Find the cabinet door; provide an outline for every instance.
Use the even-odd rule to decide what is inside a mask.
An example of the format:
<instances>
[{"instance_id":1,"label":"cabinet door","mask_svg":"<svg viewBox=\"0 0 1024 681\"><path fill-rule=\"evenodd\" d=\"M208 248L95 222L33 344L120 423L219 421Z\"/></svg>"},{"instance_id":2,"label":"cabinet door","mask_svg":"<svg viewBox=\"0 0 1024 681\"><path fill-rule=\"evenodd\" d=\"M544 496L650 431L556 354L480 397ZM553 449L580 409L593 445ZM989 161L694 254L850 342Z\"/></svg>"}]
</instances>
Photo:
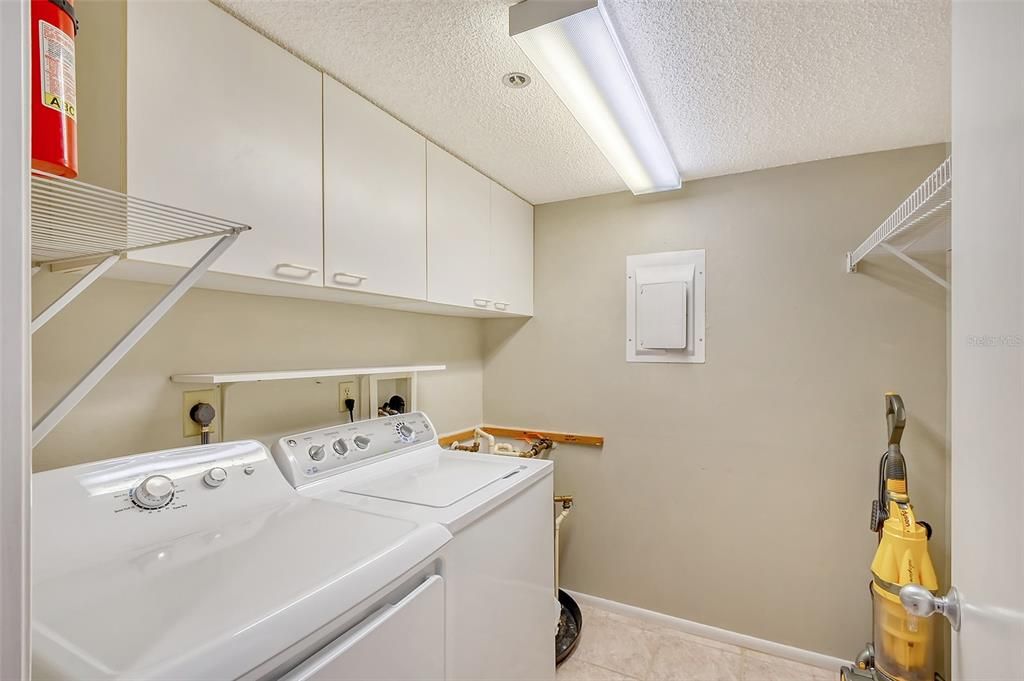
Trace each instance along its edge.
<instances>
[{"instance_id":1,"label":"cabinet door","mask_svg":"<svg viewBox=\"0 0 1024 681\"><path fill-rule=\"evenodd\" d=\"M489 309L493 300L488 269L489 260L490 180L464 163L429 142L427 148L427 167L428 301Z\"/></svg>"},{"instance_id":2,"label":"cabinet door","mask_svg":"<svg viewBox=\"0 0 1024 681\"><path fill-rule=\"evenodd\" d=\"M326 286L420 299L426 299L426 143L423 137L336 81L324 76L324 274Z\"/></svg>"},{"instance_id":3,"label":"cabinet door","mask_svg":"<svg viewBox=\"0 0 1024 681\"><path fill-rule=\"evenodd\" d=\"M533 315L533 271L534 211L533 206L491 181L490 262L490 273L493 283L493 309L518 314Z\"/></svg>"},{"instance_id":4,"label":"cabinet door","mask_svg":"<svg viewBox=\"0 0 1024 681\"><path fill-rule=\"evenodd\" d=\"M245 223L253 226L212 266L215 271L322 286L322 81L320 73L208 2L130 2L127 9L127 183L129 194ZM212 242L204 241L138 252L136 258L178 265L190 265Z\"/></svg>"}]
</instances>

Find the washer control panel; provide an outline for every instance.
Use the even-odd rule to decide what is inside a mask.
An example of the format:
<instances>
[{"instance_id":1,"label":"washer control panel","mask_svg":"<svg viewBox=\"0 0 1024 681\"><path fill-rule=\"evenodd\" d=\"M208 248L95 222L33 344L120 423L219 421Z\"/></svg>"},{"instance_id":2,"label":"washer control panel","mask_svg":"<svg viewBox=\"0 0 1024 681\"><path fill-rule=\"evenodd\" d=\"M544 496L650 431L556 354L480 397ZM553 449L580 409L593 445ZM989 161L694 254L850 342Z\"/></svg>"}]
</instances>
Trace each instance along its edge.
<instances>
[{"instance_id":1,"label":"washer control panel","mask_svg":"<svg viewBox=\"0 0 1024 681\"><path fill-rule=\"evenodd\" d=\"M394 455L403 451L436 442L436 431L427 416L420 411L335 426L282 437L272 446L272 452L286 479L296 487L336 473L343 469L365 464L371 460Z\"/></svg>"}]
</instances>

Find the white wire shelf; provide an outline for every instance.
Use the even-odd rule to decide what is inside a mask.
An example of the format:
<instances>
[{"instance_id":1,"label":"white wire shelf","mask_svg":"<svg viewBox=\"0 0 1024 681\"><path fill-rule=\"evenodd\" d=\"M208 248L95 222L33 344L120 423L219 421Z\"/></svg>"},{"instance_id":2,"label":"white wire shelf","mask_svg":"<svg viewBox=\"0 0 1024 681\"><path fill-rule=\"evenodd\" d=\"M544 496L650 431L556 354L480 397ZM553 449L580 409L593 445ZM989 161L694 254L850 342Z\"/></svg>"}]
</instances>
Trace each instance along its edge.
<instances>
[{"instance_id":1,"label":"white wire shelf","mask_svg":"<svg viewBox=\"0 0 1024 681\"><path fill-rule=\"evenodd\" d=\"M31 180L31 228L33 269L60 263L90 264L92 268L31 321L31 330L33 334L114 266L124 253L135 250L202 239L214 239L214 243L168 290L164 295L65 395L34 423L32 437L34 447L69 413L200 278L249 226L244 224L133 197L78 181L43 173L33 173Z\"/></svg>"},{"instance_id":2,"label":"white wire shelf","mask_svg":"<svg viewBox=\"0 0 1024 681\"><path fill-rule=\"evenodd\" d=\"M446 370L446 365L408 365L399 366L318 369L308 370L239 372L230 373L176 374L171 376L172 382L179 383L206 384L226 384L268 381L334 377L343 377L415 373Z\"/></svg>"},{"instance_id":3,"label":"white wire shelf","mask_svg":"<svg viewBox=\"0 0 1024 681\"><path fill-rule=\"evenodd\" d=\"M901 259L939 283L948 287L947 282L909 257L906 251L940 228L948 231L951 222L952 182L951 158L947 158L879 227L861 244L847 255L847 271L856 273L858 263L877 250L882 250Z\"/></svg>"},{"instance_id":4,"label":"white wire shelf","mask_svg":"<svg viewBox=\"0 0 1024 681\"><path fill-rule=\"evenodd\" d=\"M34 171L31 181L32 262L34 266L50 265L63 262L117 255L136 250L240 233L250 229L248 225L134 197L78 181Z\"/></svg>"}]
</instances>

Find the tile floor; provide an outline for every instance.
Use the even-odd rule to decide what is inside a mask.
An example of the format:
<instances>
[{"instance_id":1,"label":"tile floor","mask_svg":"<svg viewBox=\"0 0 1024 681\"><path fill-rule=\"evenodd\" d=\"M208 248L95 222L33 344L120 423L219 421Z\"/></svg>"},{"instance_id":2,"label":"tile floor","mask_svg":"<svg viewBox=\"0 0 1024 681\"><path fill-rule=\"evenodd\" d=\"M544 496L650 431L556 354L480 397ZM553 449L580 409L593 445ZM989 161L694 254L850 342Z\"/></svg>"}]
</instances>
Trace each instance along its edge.
<instances>
[{"instance_id":1,"label":"tile floor","mask_svg":"<svg viewBox=\"0 0 1024 681\"><path fill-rule=\"evenodd\" d=\"M827 670L802 664L666 628L660 625L589 607L582 606L584 624L582 638L575 653L558 668L556 681L838 681L838 670Z\"/></svg>"}]
</instances>

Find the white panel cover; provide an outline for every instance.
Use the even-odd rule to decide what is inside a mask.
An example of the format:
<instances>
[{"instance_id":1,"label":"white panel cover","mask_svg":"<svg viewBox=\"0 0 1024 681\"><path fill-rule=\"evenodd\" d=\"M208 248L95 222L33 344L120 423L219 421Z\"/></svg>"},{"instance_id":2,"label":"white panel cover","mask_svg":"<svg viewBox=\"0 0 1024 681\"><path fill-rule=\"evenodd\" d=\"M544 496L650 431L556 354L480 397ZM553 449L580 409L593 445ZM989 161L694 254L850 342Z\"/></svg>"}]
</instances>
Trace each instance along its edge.
<instances>
[{"instance_id":1,"label":"white panel cover","mask_svg":"<svg viewBox=\"0 0 1024 681\"><path fill-rule=\"evenodd\" d=\"M706 340L705 287L706 281L705 250L696 250L630 255L626 257L626 361L632 362L685 363L704 363Z\"/></svg>"},{"instance_id":2,"label":"white panel cover","mask_svg":"<svg viewBox=\"0 0 1024 681\"><path fill-rule=\"evenodd\" d=\"M662 349L684 349L687 345L686 303L687 295L687 285L693 281L694 266L686 266L637 268L635 275L636 307L636 343L639 350Z\"/></svg>"}]
</instances>

